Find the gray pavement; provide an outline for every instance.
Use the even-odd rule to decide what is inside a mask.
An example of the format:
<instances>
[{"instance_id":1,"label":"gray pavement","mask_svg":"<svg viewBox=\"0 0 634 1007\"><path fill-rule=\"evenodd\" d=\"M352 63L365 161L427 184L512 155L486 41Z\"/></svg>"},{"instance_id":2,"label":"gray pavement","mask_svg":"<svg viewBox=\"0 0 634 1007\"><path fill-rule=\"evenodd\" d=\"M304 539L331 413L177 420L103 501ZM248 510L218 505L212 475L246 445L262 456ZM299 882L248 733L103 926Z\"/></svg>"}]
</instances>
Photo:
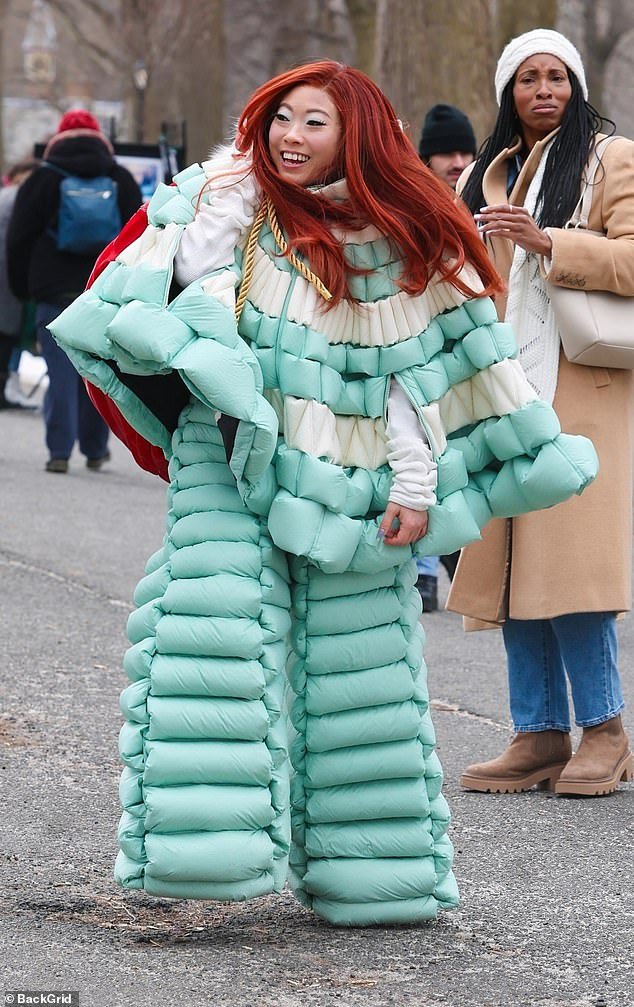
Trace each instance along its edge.
<instances>
[{"instance_id":1,"label":"gray pavement","mask_svg":"<svg viewBox=\"0 0 634 1007\"><path fill-rule=\"evenodd\" d=\"M460 618L444 612L424 617L431 692L440 754L446 773L445 792L452 808L455 868L463 899L460 908L425 926L347 930L330 927L297 905L289 893L234 906L158 900L117 889L112 880L118 805L118 693L127 682L121 669L126 615L146 558L161 544L165 485L137 468L120 443L113 443L113 463L101 473L88 472L77 455L67 476L45 473L41 417L6 410L0 414L1 515L0 530L0 640L2 808L0 836L3 989L78 990L83 1007L191 1004L236 1005L354 1005L415 1004L425 1007L501 1007L512 1006L613 1007L634 1003L632 844L634 825L634 787L630 784L612 797L593 800L560 799L544 793L493 796L462 793L456 781L465 763L497 754L509 738L503 655L499 632L463 635ZM634 621L628 616L620 625L621 661L630 712L634 707Z\"/></svg>"}]
</instances>

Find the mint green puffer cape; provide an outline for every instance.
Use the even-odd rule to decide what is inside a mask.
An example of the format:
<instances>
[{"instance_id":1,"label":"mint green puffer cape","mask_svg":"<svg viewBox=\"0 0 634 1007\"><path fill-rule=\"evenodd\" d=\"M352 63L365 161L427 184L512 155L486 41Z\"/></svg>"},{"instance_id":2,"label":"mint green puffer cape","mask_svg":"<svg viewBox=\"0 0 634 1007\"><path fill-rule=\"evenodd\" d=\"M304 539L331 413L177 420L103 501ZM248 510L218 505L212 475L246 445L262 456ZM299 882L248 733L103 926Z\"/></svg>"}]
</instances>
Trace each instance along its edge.
<instances>
[{"instance_id":1,"label":"mint green puffer cape","mask_svg":"<svg viewBox=\"0 0 634 1007\"><path fill-rule=\"evenodd\" d=\"M596 476L597 459L590 441L562 433L552 408L536 398L515 359L514 336L485 297L469 299L437 279L418 297L405 296L395 283L401 270L388 243L371 228L345 236L347 258L370 271L351 280L360 308L343 303L327 313L317 291L280 255L267 225L260 232L252 280L238 328L234 308L247 233L242 234L228 261L173 295L173 260L184 229L193 219L201 187L218 163L192 166L158 191L150 207L150 226L50 328L81 374L111 397L130 424L170 459L167 533L137 589L124 665L131 682L123 694L121 821L116 876L120 884L168 897L237 900L281 890L288 877L299 899L332 923L360 925L429 919L457 902L446 806L430 717L412 549L387 547L376 536L392 482L386 455L385 416L391 376L400 383L418 412L438 465L438 502L430 511L429 532L413 549L416 555L448 553L475 539L489 519L555 505L582 490ZM189 392L189 402L171 427L139 389L145 380L176 373ZM218 422L220 413L240 421L228 462ZM212 206L223 197L212 185L202 198Z\"/></svg>"}]
</instances>

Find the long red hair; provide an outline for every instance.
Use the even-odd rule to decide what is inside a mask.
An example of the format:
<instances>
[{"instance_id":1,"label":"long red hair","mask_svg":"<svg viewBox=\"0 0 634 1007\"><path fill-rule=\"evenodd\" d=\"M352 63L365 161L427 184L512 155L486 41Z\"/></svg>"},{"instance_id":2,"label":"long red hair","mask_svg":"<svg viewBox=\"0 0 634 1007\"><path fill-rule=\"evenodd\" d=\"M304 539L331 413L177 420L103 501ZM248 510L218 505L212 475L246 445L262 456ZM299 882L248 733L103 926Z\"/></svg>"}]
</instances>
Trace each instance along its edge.
<instances>
[{"instance_id":1,"label":"long red hair","mask_svg":"<svg viewBox=\"0 0 634 1007\"><path fill-rule=\"evenodd\" d=\"M411 295L422 292L436 272L468 296L479 294L457 277L465 262L472 264L481 278L486 295L501 291L504 285L490 261L467 209L453 201L451 191L424 165L404 132L392 106L378 86L360 70L332 61L318 61L299 66L273 78L254 92L239 118L236 146L244 154L252 152L254 175L274 205L280 223L288 238L289 248L306 256L311 268L333 294L332 305L349 295L347 284L348 267L341 242L331 232L332 225L355 229L371 223L392 242L404 266L399 286ZM332 167L332 178L346 177L349 197L346 202L330 200L279 176L269 152L268 137L271 122L285 94L302 84L324 89L338 110L342 128L341 148L336 162Z\"/></svg>"}]
</instances>

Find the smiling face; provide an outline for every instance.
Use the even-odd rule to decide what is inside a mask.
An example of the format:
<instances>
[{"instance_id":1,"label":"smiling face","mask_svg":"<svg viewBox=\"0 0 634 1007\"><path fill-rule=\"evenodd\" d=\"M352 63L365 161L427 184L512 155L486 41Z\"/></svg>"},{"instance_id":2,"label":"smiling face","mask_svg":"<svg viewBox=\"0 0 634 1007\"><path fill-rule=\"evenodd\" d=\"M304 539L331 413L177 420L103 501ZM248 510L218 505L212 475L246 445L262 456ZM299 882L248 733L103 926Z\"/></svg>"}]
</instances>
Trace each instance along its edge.
<instances>
[{"instance_id":1,"label":"smiling face","mask_svg":"<svg viewBox=\"0 0 634 1007\"><path fill-rule=\"evenodd\" d=\"M304 186L326 181L338 154L342 132L339 114L333 102L325 90L302 84L284 95L277 109L269 130L269 150L276 169L283 178Z\"/></svg>"},{"instance_id":2,"label":"smiling face","mask_svg":"<svg viewBox=\"0 0 634 1007\"><path fill-rule=\"evenodd\" d=\"M513 97L516 111L521 124L524 138L530 148L536 141L546 136L560 125L572 92L567 66L555 56L541 53L531 56L520 65L516 73L513 88Z\"/></svg>"}]
</instances>

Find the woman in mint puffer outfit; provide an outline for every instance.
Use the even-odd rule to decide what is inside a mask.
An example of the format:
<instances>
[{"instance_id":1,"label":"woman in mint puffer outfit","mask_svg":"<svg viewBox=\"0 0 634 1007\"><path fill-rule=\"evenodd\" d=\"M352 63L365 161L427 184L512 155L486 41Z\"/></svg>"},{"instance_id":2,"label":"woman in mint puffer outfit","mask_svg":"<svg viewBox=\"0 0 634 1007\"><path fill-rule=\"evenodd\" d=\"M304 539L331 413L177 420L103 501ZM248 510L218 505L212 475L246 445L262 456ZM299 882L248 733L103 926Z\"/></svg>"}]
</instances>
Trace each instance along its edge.
<instances>
[{"instance_id":1,"label":"woman in mint puffer outfit","mask_svg":"<svg viewBox=\"0 0 634 1007\"><path fill-rule=\"evenodd\" d=\"M333 924L360 925L426 920L457 903L445 798L428 705L414 555L448 553L475 539L491 517L551 506L582 490L597 472L591 442L562 434L553 410L535 397L516 360L513 336L488 299L501 286L471 222L419 160L386 98L362 72L327 61L292 69L255 91L239 122L236 145L176 175L174 186L161 186L149 206L149 225L134 219L100 264L93 285L54 323L51 331L92 386L95 400L141 463L169 478L167 533L137 589L124 665L132 684L123 692L121 819L117 881L159 896L237 901L281 890L288 877L299 900Z\"/></svg>"}]
</instances>

